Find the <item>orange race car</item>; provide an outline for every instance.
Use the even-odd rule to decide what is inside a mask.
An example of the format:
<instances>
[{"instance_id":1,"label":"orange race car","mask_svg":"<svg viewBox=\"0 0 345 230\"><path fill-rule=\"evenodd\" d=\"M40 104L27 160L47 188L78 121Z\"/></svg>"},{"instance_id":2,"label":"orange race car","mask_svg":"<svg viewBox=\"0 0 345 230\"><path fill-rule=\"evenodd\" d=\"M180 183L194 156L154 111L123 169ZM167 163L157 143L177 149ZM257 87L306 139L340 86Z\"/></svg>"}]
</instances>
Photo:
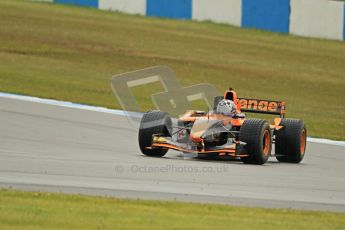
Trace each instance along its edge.
<instances>
[{"instance_id":1,"label":"orange race car","mask_svg":"<svg viewBox=\"0 0 345 230\"><path fill-rule=\"evenodd\" d=\"M297 163L301 162L305 154L307 133L305 125L303 121L298 119L285 119L285 102L281 101L275 101L239 98L234 90L231 88L225 92L224 96L215 97L214 102L214 109L212 112L196 111L187 111L183 116L178 119L177 127L173 128L172 120L167 113L160 111L150 111L144 114L140 124L139 133L139 145L141 150L144 155L155 157L161 157L165 155L169 149L177 150L187 153L196 153L200 156L224 156L236 158L240 158L244 163L257 164L264 164L271 155L272 144L275 144L275 156L279 162L284 162ZM266 120L260 119L247 119L242 112L263 113L267 114L280 115L280 117L274 119L274 123L270 125Z\"/></svg>"}]
</instances>

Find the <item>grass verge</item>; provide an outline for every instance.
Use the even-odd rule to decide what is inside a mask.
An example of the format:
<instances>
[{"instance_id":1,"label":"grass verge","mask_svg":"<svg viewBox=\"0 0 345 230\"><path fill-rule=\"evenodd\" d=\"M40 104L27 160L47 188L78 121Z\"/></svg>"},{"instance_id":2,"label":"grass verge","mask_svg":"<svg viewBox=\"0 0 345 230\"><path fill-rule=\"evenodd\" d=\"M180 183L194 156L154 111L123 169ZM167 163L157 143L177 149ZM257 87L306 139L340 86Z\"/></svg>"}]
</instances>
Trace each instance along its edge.
<instances>
[{"instance_id":1,"label":"grass verge","mask_svg":"<svg viewBox=\"0 0 345 230\"><path fill-rule=\"evenodd\" d=\"M180 21L132 16L84 8L18 0L1 0L0 5L0 91L24 94L115 108L121 108L110 90L110 79L112 75L155 65L168 65L176 71L178 79L184 87L200 82L215 84L221 92L229 86L235 88L241 97L287 100L287 116L304 119L311 136L345 140L345 64L345 42L303 38L254 30L243 29L206 22ZM141 106L145 110L151 108L150 93L158 91L161 87L155 85L134 90Z\"/></svg>"},{"instance_id":2,"label":"grass verge","mask_svg":"<svg viewBox=\"0 0 345 230\"><path fill-rule=\"evenodd\" d=\"M133 200L107 198L78 195L68 195L48 193L26 192L7 190L0 190L0 229L230 229L296 229L313 229L344 229L345 223L345 213L337 213L306 211L296 211L285 209L269 209L236 207L220 205L193 204L189 203Z\"/></svg>"}]
</instances>

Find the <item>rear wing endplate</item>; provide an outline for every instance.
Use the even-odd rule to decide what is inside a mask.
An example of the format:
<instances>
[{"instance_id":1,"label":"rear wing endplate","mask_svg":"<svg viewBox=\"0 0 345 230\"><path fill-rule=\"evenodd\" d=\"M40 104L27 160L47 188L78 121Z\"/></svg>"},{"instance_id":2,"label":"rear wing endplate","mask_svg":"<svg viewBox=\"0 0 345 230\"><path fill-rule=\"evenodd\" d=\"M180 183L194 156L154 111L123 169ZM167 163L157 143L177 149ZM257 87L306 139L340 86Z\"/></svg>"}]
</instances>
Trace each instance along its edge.
<instances>
[{"instance_id":1,"label":"rear wing endplate","mask_svg":"<svg viewBox=\"0 0 345 230\"><path fill-rule=\"evenodd\" d=\"M238 98L238 102L240 106L241 111L251 113L258 113L267 114L280 115L281 119L285 117L285 106L286 102L282 101L262 100L258 99Z\"/></svg>"}]
</instances>

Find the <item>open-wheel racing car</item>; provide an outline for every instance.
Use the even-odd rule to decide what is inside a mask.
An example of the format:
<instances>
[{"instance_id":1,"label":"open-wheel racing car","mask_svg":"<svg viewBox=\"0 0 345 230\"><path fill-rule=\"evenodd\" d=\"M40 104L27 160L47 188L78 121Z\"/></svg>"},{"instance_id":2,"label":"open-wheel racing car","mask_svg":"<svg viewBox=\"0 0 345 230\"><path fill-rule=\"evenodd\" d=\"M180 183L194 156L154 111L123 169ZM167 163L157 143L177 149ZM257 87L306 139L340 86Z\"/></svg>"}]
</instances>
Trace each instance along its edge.
<instances>
[{"instance_id":1,"label":"open-wheel racing car","mask_svg":"<svg viewBox=\"0 0 345 230\"><path fill-rule=\"evenodd\" d=\"M169 149L177 150L186 153L195 153L201 156L224 156L232 158L240 158L244 163L255 164L265 164L271 155L272 144L275 144L275 152L274 156L281 162L299 163L303 160L305 153L307 132L306 127L303 121L298 119L285 119L285 101L272 101L242 98L238 98L236 92L231 88L225 92L224 96L215 97L213 111L209 112L199 111L188 111L178 119L177 127L173 128L173 123L171 117L167 113L160 111L149 111L144 114L141 121L139 131L139 147L144 155L155 157L161 157L165 155ZM244 112L261 113L279 115L280 117L274 119L274 124L269 124L265 119L246 119Z\"/></svg>"}]
</instances>

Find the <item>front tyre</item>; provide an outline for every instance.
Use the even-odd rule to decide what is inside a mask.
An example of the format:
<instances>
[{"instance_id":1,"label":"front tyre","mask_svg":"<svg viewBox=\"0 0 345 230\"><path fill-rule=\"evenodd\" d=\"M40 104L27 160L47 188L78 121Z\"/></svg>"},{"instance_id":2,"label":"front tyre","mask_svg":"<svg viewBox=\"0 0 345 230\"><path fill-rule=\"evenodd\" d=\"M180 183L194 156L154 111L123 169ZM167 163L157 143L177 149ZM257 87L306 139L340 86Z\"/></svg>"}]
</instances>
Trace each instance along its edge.
<instances>
[{"instance_id":1,"label":"front tyre","mask_svg":"<svg viewBox=\"0 0 345 230\"><path fill-rule=\"evenodd\" d=\"M284 127L277 131L276 138L275 148L276 156L277 160L281 162L296 163L300 163L303 159L305 155L306 146L306 142L307 132L306 127L303 121L298 119L282 119L280 125Z\"/></svg>"},{"instance_id":2,"label":"front tyre","mask_svg":"<svg viewBox=\"0 0 345 230\"><path fill-rule=\"evenodd\" d=\"M245 120L240 130L240 141L241 141L246 143L245 148L246 153L250 156L246 157L242 157L241 159L244 163L251 164L256 164L261 165L266 163L271 153L272 143L272 138L269 125L267 121L260 119L249 119Z\"/></svg>"},{"instance_id":3,"label":"front tyre","mask_svg":"<svg viewBox=\"0 0 345 230\"><path fill-rule=\"evenodd\" d=\"M142 119L140 125L138 136L140 151L145 155L153 157L161 157L165 155L169 150L165 148L154 148L150 149L147 147L151 147L152 143L152 138L154 134L164 136L171 136L172 130L172 122L170 117L167 113L159 111L149 111L144 114Z\"/></svg>"}]
</instances>

